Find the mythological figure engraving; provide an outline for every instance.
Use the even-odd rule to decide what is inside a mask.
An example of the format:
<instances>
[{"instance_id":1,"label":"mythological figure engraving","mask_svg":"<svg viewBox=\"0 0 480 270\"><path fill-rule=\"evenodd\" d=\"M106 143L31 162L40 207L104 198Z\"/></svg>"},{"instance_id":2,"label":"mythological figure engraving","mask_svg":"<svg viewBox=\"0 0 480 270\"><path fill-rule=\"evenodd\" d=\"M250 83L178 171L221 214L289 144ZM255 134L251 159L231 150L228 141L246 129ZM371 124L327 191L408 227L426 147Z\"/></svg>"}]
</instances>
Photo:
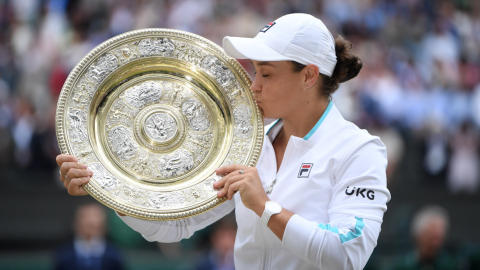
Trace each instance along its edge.
<instances>
[{"instance_id":1,"label":"mythological figure engraving","mask_svg":"<svg viewBox=\"0 0 480 270\"><path fill-rule=\"evenodd\" d=\"M94 65L90 66L86 74L86 77L93 82L97 83L101 82L104 78L116 68L118 67L118 59L114 56L110 54L105 54L104 56L100 57L98 61Z\"/></svg>"},{"instance_id":2,"label":"mythological figure engraving","mask_svg":"<svg viewBox=\"0 0 480 270\"><path fill-rule=\"evenodd\" d=\"M169 39L165 38L160 38L156 39L144 39L140 41L138 45L138 49L142 57L143 56L156 56L154 55L163 56L171 56L175 50L175 46L173 42Z\"/></svg>"},{"instance_id":3,"label":"mythological figure engraving","mask_svg":"<svg viewBox=\"0 0 480 270\"><path fill-rule=\"evenodd\" d=\"M163 156L159 159L158 164L158 169L165 178L169 178L182 175L192 169L194 165L193 155L187 150L181 149L169 155Z\"/></svg>"},{"instance_id":4,"label":"mythological figure engraving","mask_svg":"<svg viewBox=\"0 0 480 270\"><path fill-rule=\"evenodd\" d=\"M146 119L145 124L145 130L149 137L155 140L163 142L171 139L175 135L177 128L176 123L173 117L165 113L154 113Z\"/></svg>"},{"instance_id":5,"label":"mythological figure engraving","mask_svg":"<svg viewBox=\"0 0 480 270\"><path fill-rule=\"evenodd\" d=\"M111 53L115 54L118 58L121 64L124 64L134 59L138 58L138 53L133 45L134 44L127 44L117 49L112 52Z\"/></svg>"},{"instance_id":6,"label":"mythological figure engraving","mask_svg":"<svg viewBox=\"0 0 480 270\"><path fill-rule=\"evenodd\" d=\"M88 169L89 169L93 172L93 176L92 177L100 186L102 188L108 191L111 191L117 188L118 184L118 182L117 178L109 173L103 166L103 165L97 162L92 162L94 163L89 164Z\"/></svg>"},{"instance_id":7,"label":"mythological figure engraving","mask_svg":"<svg viewBox=\"0 0 480 270\"><path fill-rule=\"evenodd\" d=\"M234 133L236 137L243 139L247 138L251 136L253 132L252 117L252 112L250 108L245 104L241 104L235 108L233 114L235 122Z\"/></svg>"},{"instance_id":8,"label":"mythological figure engraving","mask_svg":"<svg viewBox=\"0 0 480 270\"><path fill-rule=\"evenodd\" d=\"M196 131L204 131L210 127L210 121L207 110L201 102L193 98L189 98L183 103L181 108L183 113L186 117L189 123L190 128Z\"/></svg>"},{"instance_id":9,"label":"mythological figure engraving","mask_svg":"<svg viewBox=\"0 0 480 270\"><path fill-rule=\"evenodd\" d=\"M235 79L235 78L231 70L224 65L215 56L211 55L210 55L208 56L207 56L202 60L201 67L206 70L209 74L213 75L220 84L222 87L226 87L232 84Z\"/></svg>"},{"instance_id":10,"label":"mythological figure engraving","mask_svg":"<svg viewBox=\"0 0 480 270\"><path fill-rule=\"evenodd\" d=\"M128 160L134 157L138 150L138 146L133 142L131 131L125 126L120 125L111 129L108 134L108 138L112 146L112 149L117 157L122 160Z\"/></svg>"},{"instance_id":11,"label":"mythological figure engraving","mask_svg":"<svg viewBox=\"0 0 480 270\"><path fill-rule=\"evenodd\" d=\"M213 178L210 178L206 180L205 183L205 187L207 191L215 191L214 186L213 188L213 184L217 181Z\"/></svg>"},{"instance_id":12,"label":"mythological figure engraving","mask_svg":"<svg viewBox=\"0 0 480 270\"><path fill-rule=\"evenodd\" d=\"M126 101L132 106L138 108L142 107L146 104L158 101L161 97L163 93L161 83L154 81L147 81L140 84L134 86L125 92L125 97Z\"/></svg>"},{"instance_id":13,"label":"mythological figure engraving","mask_svg":"<svg viewBox=\"0 0 480 270\"><path fill-rule=\"evenodd\" d=\"M148 201L151 206L158 208L165 208L182 207L185 202L185 197L183 193L179 192L162 193L154 192L155 193L150 193L148 197Z\"/></svg>"},{"instance_id":14,"label":"mythological figure engraving","mask_svg":"<svg viewBox=\"0 0 480 270\"><path fill-rule=\"evenodd\" d=\"M69 134L71 141L78 143L85 141L88 137L87 131L85 125L87 118L87 116L85 112L81 110L77 109L72 109L69 113L69 121L70 123Z\"/></svg>"}]
</instances>

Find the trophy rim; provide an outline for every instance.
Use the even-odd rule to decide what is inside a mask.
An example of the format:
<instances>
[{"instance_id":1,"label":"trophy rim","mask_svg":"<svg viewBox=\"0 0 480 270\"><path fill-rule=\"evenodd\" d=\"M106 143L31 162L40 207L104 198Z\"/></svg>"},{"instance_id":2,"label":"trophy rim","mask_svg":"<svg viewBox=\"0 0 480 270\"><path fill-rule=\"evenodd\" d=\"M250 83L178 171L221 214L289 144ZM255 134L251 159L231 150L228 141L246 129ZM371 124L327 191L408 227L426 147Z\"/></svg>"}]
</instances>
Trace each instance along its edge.
<instances>
[{"instance_id":1,"label":"trophy rim","mask_svg":"<svg viewBox=\"0 0 480 270\"><path fill-rule=\"evenodd\" d=\"M65 118L68 117L68 112L66 112L68 99L78 78L83 74L85 68L92 64L95 59L105 53L105 49L110 49L115 45L119 44L127 39L144 36L155 35L166 37L175 37L193 41L205 45L209 51L213 52L216 56L220 56L234 68L236 73L240 76L239 80L246 82L248 86L252 84L252 80L246 71L237 60L227 55L221 47L213 42L205 38L195 34L184 31L164 28L146 28L127 32L111 38L98 45L79 61L69 74L63 86L58 99L55 117L55 127L58 144L61 154L74 155L69 150L67 143L67 128L64 124ZM95 181L91 181L83 187L91 196L101 203L116 211L132 217L148 220L177 220L195 216L212 209L226 201L227 197L217 198L215 197L205 200L203 204L192 209L181 211L175 211L159 213L141 210L117 201L106 194ZM263 118L261 109L255 104L251 108L257 119L253 123L256 129L252 136L254 143L248 154L248 158L244 163L245 166L255 166L259 158L263 143L263 135L264 131ZM252 95L251 89L245 91Z\"/></svg>"}]
</instances>

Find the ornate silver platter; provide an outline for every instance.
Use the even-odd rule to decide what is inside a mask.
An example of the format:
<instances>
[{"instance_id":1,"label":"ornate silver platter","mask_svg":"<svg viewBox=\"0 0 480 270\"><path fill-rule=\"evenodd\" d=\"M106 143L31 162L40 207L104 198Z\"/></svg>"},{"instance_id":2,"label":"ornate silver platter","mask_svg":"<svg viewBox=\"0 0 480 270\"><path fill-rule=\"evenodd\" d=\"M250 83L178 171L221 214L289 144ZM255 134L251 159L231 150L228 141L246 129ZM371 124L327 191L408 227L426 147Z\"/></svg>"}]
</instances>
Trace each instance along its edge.
<instances>
[{"instance_id":1,"label":"ornate silver platter","mask_svg":"<svg viewBox=\"0 0 480 270\"><path fill-rule=\"evenodd\" d=\"M95 48L77 64L64 85L58 101L56 116L56 131L61 153L73 155L94 172L91 182L84 187L94 198L113 209L134 217L151 220L175 220L197 215L222 203L225 199L218 199L212 185L218 178L214 172L216 168L230 164L255 165L259 156L263 140L263 119L250 90L251 80L239 63L226 55L220 47L205 38L186 32L167 29L144 29L123 34L106 41Z\"/></svg>"}]
</instances>

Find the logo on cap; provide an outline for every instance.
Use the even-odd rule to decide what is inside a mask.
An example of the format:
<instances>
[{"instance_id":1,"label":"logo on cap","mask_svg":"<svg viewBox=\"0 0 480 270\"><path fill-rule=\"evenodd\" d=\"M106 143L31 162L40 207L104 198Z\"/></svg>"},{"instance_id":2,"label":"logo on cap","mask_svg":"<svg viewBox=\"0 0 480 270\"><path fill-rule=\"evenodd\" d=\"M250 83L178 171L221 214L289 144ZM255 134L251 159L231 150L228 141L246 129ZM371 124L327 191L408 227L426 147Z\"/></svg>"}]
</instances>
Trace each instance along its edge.
<instances>
[{"instance_id":1,"label":"logo on cap","mask_svg":"<svg viewBox=\"0 0 480 270\"><path fill-rule=\"evenodd\" d=\"M264 33L268 30L274 25L276 24L276 22L272 22L270 23L264 27L264 28L260 30L260 32L264 32Z\"/></svg>"},{"instance_id":2,"label":"logo on cap","mask_svg":"<svg viewBox=\"0 0 480 270\"><path fill-rule=\"evenodd\" d=\"M313 163L302 163L298 174L298 178L308 178L312 167L313 167Z\"/></svg>"}]
</instances>

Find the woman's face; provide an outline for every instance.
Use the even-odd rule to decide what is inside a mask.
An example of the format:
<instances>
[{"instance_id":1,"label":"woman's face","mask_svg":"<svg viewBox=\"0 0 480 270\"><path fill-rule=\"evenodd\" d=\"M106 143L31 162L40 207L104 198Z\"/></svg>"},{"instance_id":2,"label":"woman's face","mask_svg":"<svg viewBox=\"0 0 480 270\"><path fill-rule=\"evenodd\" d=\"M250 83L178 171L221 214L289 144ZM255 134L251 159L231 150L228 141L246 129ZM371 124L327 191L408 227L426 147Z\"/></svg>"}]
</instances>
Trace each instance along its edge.
<instances>
[{"instance_id":1,"label":"woman's face","mask_svg":"<svg viewBox=\"0 0 480 270\"><path fill-rule=\"evenodd\" d=\"M294 72L292 65L289 61L271 61L265 62L252 60L256 73L251 89L254 93L254 97L259 107L263 110L265 118L272 118L276 119L294 115L295 111L301 108L307 100L304 95L305 81L306 78L304 72Z\"/></svg>"}]
</instances>

